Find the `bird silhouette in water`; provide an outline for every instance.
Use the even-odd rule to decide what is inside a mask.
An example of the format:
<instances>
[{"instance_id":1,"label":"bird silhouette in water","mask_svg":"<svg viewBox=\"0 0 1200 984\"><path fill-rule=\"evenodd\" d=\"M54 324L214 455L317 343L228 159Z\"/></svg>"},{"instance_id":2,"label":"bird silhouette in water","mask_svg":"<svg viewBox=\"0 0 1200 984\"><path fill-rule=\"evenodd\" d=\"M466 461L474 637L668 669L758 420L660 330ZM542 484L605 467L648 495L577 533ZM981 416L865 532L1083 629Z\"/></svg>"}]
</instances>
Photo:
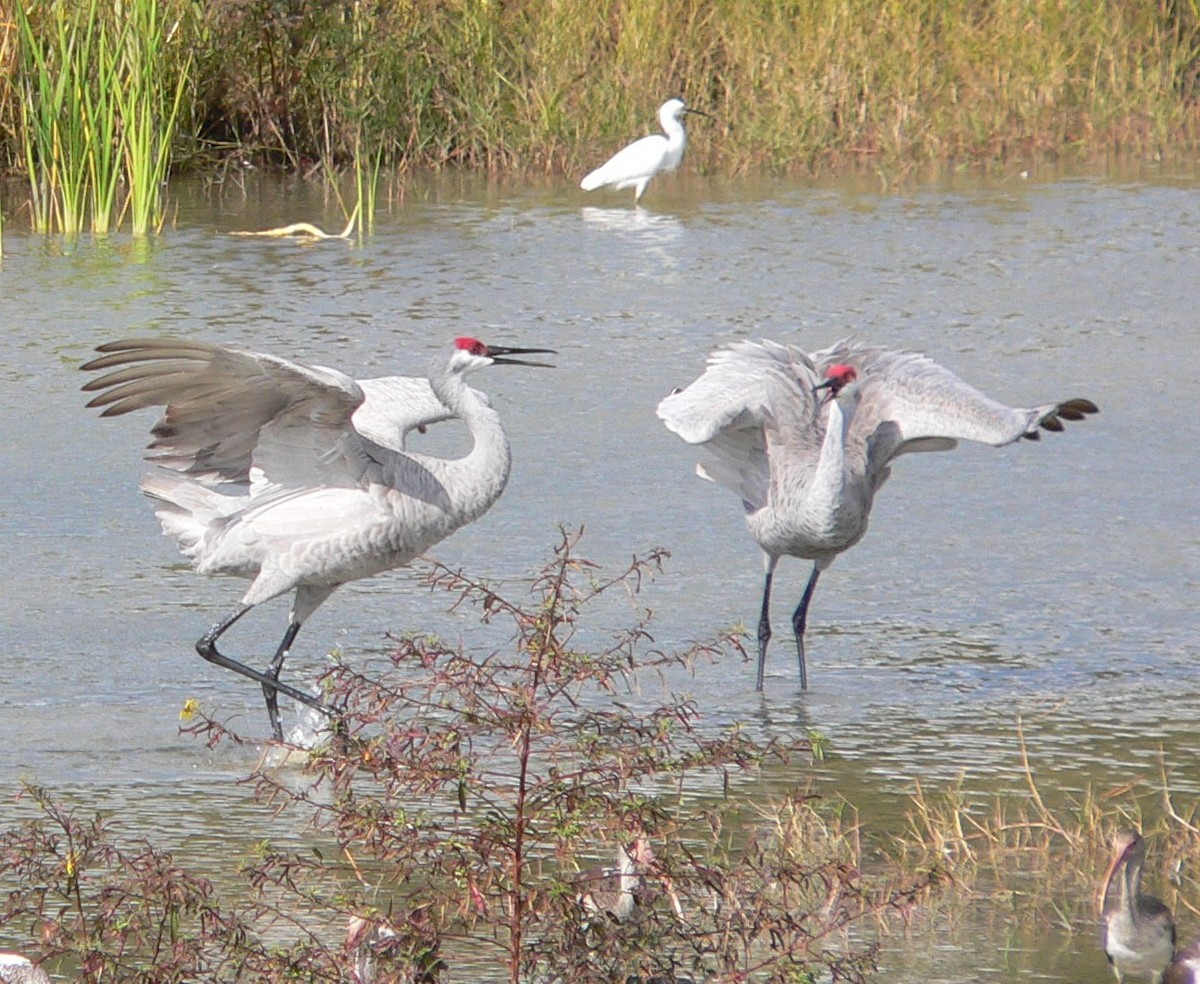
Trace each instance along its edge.
<instances>
[{"instance_id":1,"label":"bird silhouette in water","mask_svg":"<svg viewBox=\"0 0 1200 984\"><path fill-rule=\"evenodd\" d=\"M82 387L95 395L88 405L111 417L150 407L167 407L154 427L147 457L153 466L140 482L166 532L200 573L237 575L252 581L238 606L199 639L196 650L206 659L262 684L274 738L283 739L276 698L279 692L327 714L333 713L319 699L279 680L283 665L303 623L340 585L402 566L480 515L502 494L510 473L510 447L496 410L464 380L473 371L499 365L546 366L517 356L553 350L491 346L471 337L456 339L430 366L428 379L397 377L356 380L339 371L254 352L171 338L111 342L97 348L101 355L81 367L87 371L111 370ZM217 649L221 636L256 605L294 591L288 627L265 671L257 671ZM465 457L446 460L405 450L406 434L449 417L463 420L475 444Z\"/></svg>"},{"instance_id":2,"label":"bird silhouette in water","mask_svg":"<svg viewBox=\"0 0 1200 984\"><path fill-rule=\"evenodd\" d=\"M662 867L647 838L643 836L637 836L617 846L614 866L589 868L581 873L578 880L580 887L576 899L588 918L612 919L620 923L626 923L637 914L647 876L652 875L668 898L677 917L682 920L684 916L681 902L676 892L671 878Z\"/></svg>"},{"instance_id":3,"label":"bird silhouette in water","mask_svg":"<svg viewBox=\"0 0 1200 984\"><path fill-rule=\"evenodd\" d=\"M905 453L950 450L962 439L999 447L1022 439L1038 440L1040 430L1062 431L1062 421L1077 421L1098 410L1090 400L1074 399L1027 408L1010 408L984 395L946 369L921 355L844 341L810 355L792 346L765 341L739 341L714 351L702 376L660 401L657 414L672 432L706 452L697 469L700 476L729 488L741 499L749 531L764 553L766 573L759 620L756 689L762 691L770 628L769 608L772 580L779 560L786 555L813 561L813 570L791 619L798 652L801 688L808 687L804 639L809 605L820 573L864 536L874 496L890 475L892 460Z\"/></svg>"}]
</instances>

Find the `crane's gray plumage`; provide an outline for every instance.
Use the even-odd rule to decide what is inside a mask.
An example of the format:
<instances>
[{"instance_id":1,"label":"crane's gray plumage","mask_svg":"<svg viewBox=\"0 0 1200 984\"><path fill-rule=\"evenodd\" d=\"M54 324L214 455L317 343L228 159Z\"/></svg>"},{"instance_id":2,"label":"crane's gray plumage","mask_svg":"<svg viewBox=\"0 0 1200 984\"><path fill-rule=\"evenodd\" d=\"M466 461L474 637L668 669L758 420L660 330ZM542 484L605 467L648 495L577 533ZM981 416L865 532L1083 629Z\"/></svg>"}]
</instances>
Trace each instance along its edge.
<instances>
[{"instance_id":1,"label":"crane's gray plumage","mask_svg":"<svg viewBox=\"0 0 1200 984\"><path fill-rule=\"evenodd\" d=\"M140 482L166 532L201 574L233 574L252 580L238 608L197 643L202 656L263 683L275 736L282 737L275 703L277 690L325 711L313 697L278 682L279 670L302 623L342 584L401 566L487 510L506 487L511 462L508 442L495 410L463 380L465 373L494 364L530 364L507 355L547 350L488 347L474 339L460 338L431 364L429 380L391 377L358 381L334 369L305 365L264 354L169 338L119 341L98 347L101 356L82 367L87 371L114 370L82 387L98 394L88 403L109 417L159 405L167 408L153 428L148 457L154 466ZM216 639L251 607L294 589L295 593L288 630L268 670L260 674L216 650ZM451 461L405 450L407 433L451 416L464 421L475 443L469 455Z\"/></svg>"},{"instance_id":2,"label":"crane's gray plumage","mask_svg":"<svg viewBox=\"0 0 1200 984\"><path fill-rule=\"evenodd\" d=\"M766 556L766 579L759 625L758 689L762 688L766 649L770 634L768 610L772 574L782 555L814 560L813 572L792 620L799 654L802 687L807 686L803 639L808 604L820 572L865 534L874 495L890 475L890 462L903 453L951 450L963 439L999 447L1022 438L1038 439L1040 429L1062 431L1062 420L1080 420L1098 408L1083 399L1013 409L989 398L925 356L845 340L810 355L794 347L764 340L736 342L711 352L705 372L689 386L664 398L657 413L669 429L706 452L696 469L701 476L729 488L742 499L749 529Z\"/></svg>"}]
</instances>

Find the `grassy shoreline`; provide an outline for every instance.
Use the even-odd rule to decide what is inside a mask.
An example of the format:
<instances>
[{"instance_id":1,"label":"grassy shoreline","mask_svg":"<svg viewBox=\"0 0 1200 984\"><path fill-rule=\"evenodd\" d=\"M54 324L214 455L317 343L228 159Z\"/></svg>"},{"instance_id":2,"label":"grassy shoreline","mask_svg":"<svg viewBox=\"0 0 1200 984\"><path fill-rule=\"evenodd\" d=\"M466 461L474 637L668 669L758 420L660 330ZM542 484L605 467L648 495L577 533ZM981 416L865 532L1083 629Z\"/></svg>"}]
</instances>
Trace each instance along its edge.
<instances>
[{"instance_id":1,"label":"grassy shoreline","mask_svg":"<svg viewBox=\"0 0 1200 984\"><path fill-rule=\"evenodd\" d=\"M736 0L605 0L598 4L574 0L315 3L159 0L166 41L158 57L165 86L185 83L174 148L174 171L210 171L235 158L316 175L370 159L389 169L468 167L554 173L574 170L651 127L658 102L677 92L719 117L719 125L693 125L689 167L732 174L754 171L821 173L866 165L897 173L939 162L986 162L1033 157L1080 159L1104 153L1143 155L1193 151L1200 133L1200 11L1194 3L1156 4L1095 0L916 0L815 0L746 4ZM0 170L23 175L19 17L14 0L0 0ZM49 22L51 10L82 8L85 0L26 5L35 30Z\"/></svg>"}]
</instances>

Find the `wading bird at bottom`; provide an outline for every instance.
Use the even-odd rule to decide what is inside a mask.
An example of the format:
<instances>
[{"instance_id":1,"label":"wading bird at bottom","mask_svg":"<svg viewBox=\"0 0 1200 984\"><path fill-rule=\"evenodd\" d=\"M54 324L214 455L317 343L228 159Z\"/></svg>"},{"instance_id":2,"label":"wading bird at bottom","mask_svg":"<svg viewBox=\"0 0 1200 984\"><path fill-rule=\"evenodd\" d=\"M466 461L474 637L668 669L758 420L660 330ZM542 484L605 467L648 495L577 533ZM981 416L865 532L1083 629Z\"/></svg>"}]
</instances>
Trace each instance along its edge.
<instances>
[{"instance_id":1,"label":"wading bird at bottom","mask_svg":"<svg viewBox=\"0 0 1200 984\"><path fill-rule=\"evenodd\" d=\"M51 984L51 979L42 968L21 954L5 951L0 953L0 984Z\"/></svg>"},{"instance_id":2,"label":"wading bird at bottom","mask_svg":"<svg viewBox=\"0 0 1200 984\"><path fill-rule=\"evenodd\" d=\"M1175 924L1169 907L1156 897L1142 892L1141 885L1146 855L1145 841L1137 831L1123 829L1115 837L1113 858L1101 882L1102 946L1118 982L1124 982L1132 975L1141 975L1154 984L1164 981L1164 972L1173 961L1176 939Z\"/></svg>"}]
</instances>

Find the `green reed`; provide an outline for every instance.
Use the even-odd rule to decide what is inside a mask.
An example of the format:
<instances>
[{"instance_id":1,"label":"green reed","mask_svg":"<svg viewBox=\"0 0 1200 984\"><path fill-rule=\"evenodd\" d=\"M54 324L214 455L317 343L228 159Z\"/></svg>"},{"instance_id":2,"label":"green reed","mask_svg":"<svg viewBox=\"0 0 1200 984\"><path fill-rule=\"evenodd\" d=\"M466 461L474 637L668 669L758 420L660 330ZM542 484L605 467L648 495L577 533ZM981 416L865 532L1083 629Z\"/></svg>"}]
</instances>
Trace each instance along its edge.
<instances>
[{"instance_id":1,"label":"green reed","mask_svg":"<svg viewBox=\"0 0 1200 984\"><path fill-rule=\"evenodd\" d=\"M33 227L40 232L60 231L73 236L83 228L89 165L87 157L86 101L90 86L85 79L98 29L95 2L81 15L76 15L62 4L53 4L45 14L45 21L36 28L22 6L15 7L20 33L19 56L22 80L21 125L24 153L30 184Z\"/></svg>"},{"instance_id":2,"label":"green reed","mask_svg":"<svg viewBox=\"0 0 1200 984\"><path fill-rule=\"evenodd\" d=\"M158 0L137 0L111 5L92 0L77 4L59 0L42 8L14 7L19 30L20 120L22 154L30 184L32 224L35 230L75 236L89 226L95 234L107 234L127 208L131 216L135 236L161 225L164 209L162 190L170 159L170 146L187 81L188 55L172 75L166 51L168 36Z\"/></svg>"},{"instance_id":3,"label":"green reed","mask_svg":"<svg viewBox=\"0 0 1200 984\"><path fill-rule=\"evenodd\" d=\"M382 161L382 150L378 150L372 155L367 155L360 145L354 157L354 172L355 190L358 213L359 239L364 229L367 234L373 234L377 206L378 186Z\"/></svg>"},{"instance_id":4,"label":"green reed","mask_svg":"<svg viewBox=\"0 0 1200 984\"><path fill-rule=\"evenodd\" d=\"M120 52L128 32L126 26L115 39L107 24L100 23L94 65L94 86L82 86L86 112L84 141L87 163L87 181L92 231L99 235L107 234L116 218L117 199L122 171L121 153L122 139L117 101L122 82L119 69ZM94 18L96 6L93 2L91 14Z\"/></svg>"},{"instance_id":5,"label":"green reed","mask_svg":"<svg viewBox=\"0 0 1200 984\"><path fill-rule=\"evenodd\" d=\"M192 55L186 46L174 78L168 71L168 49L180 25L179 21L168 22L157 0L131 0L124 13L128 20L120 62L121 83L117 100L123 131L123 149L132 231L136 237L161 228L166 212L165 185L171 159L171 150L188 82Z\"/></svg>"}]
</instances>

